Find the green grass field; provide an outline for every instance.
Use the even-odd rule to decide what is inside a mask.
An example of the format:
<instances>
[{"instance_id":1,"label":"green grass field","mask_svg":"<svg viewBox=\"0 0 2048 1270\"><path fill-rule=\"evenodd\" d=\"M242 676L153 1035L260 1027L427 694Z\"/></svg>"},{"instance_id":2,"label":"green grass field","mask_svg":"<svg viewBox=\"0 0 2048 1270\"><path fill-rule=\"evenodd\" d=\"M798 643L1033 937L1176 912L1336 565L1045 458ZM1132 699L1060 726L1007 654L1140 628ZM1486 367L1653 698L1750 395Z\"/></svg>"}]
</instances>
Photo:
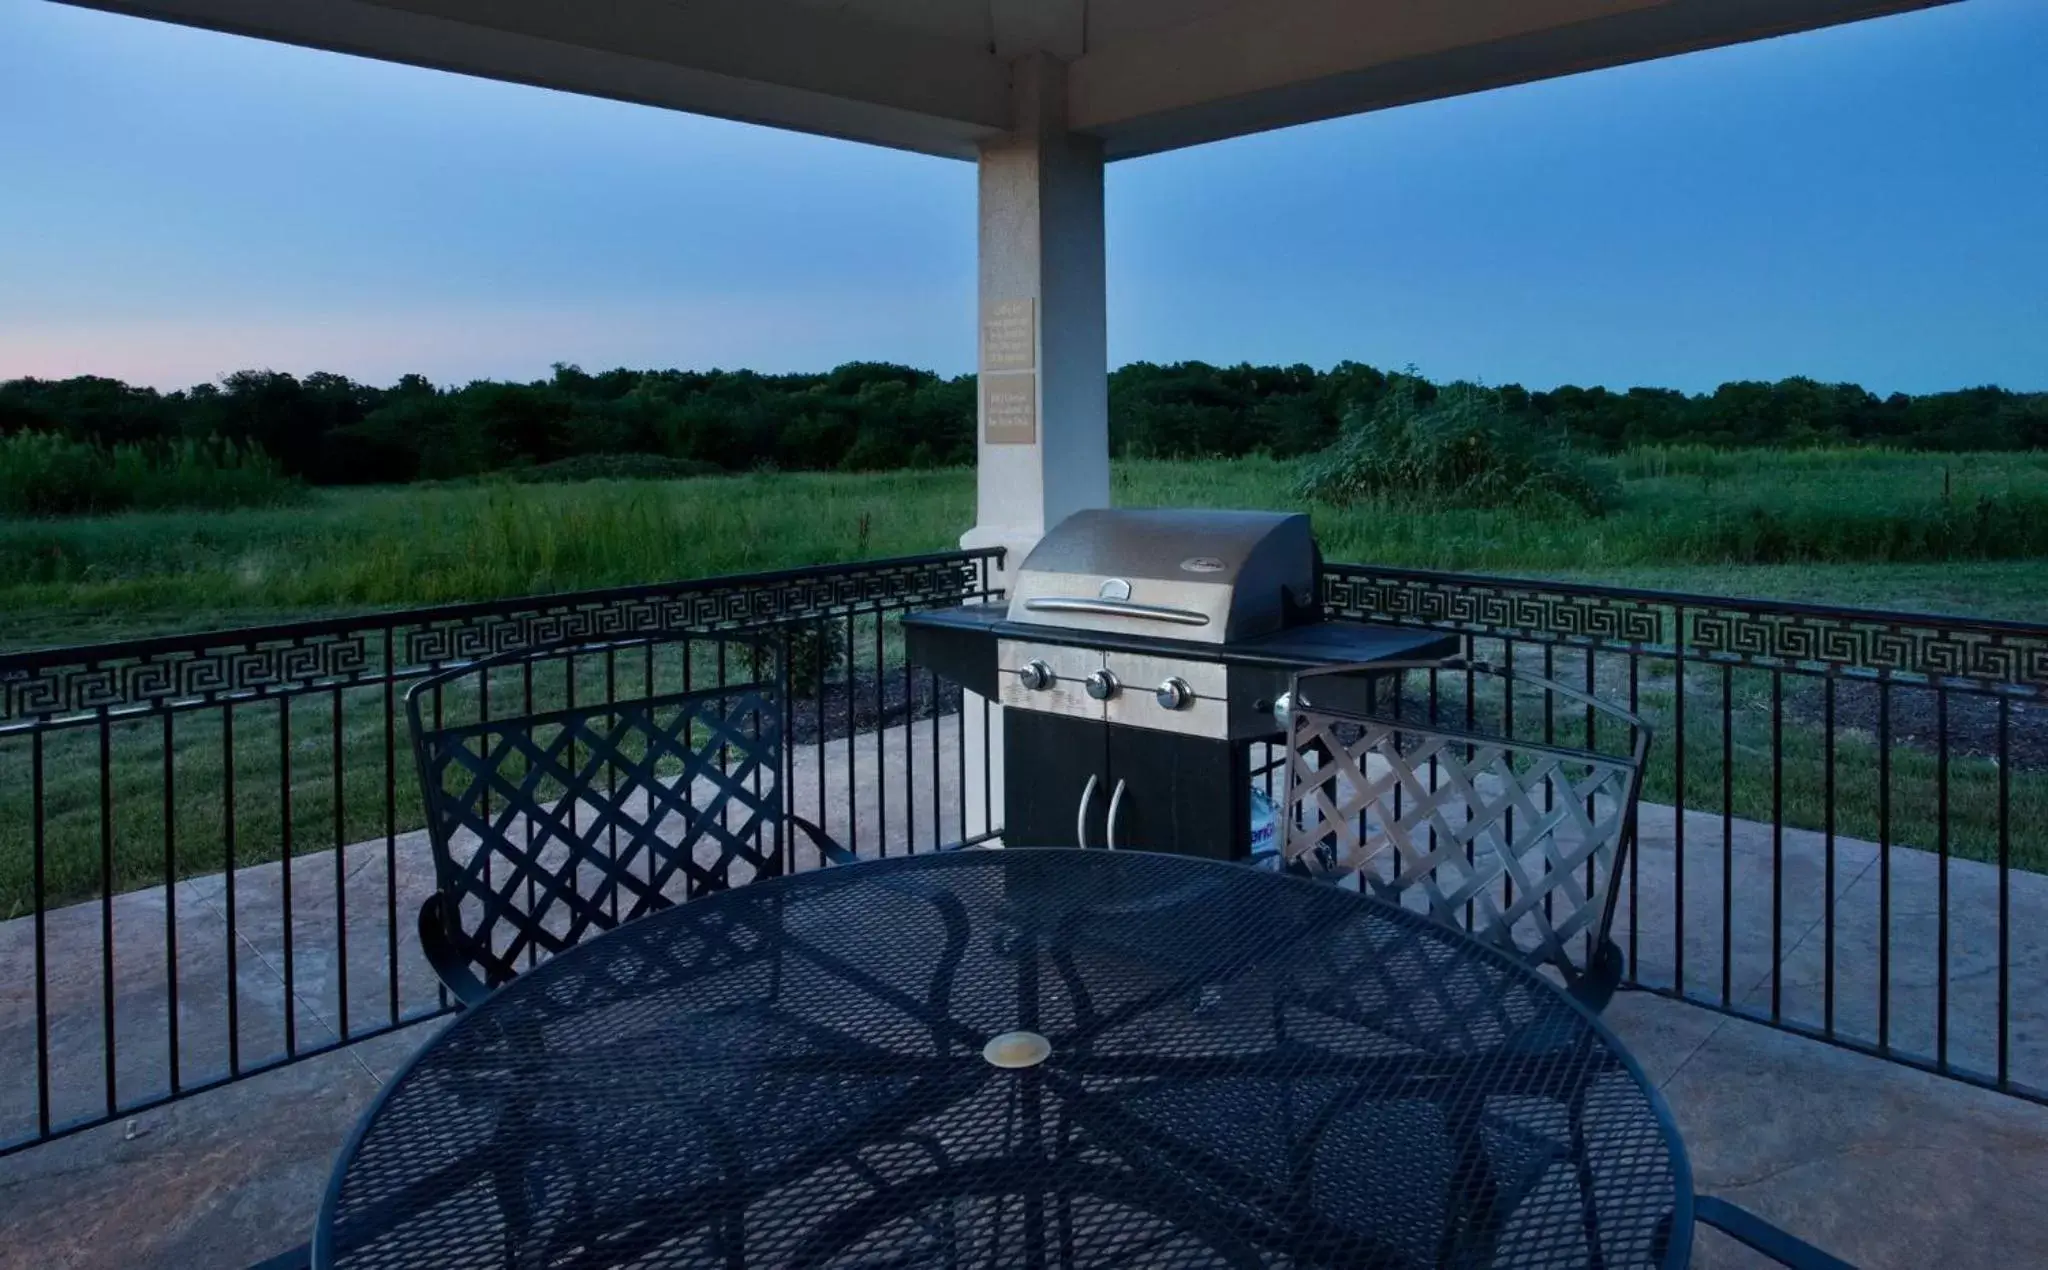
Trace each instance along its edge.
<instances>
[{"instance_id":1,"label":"green grass field","mask_svg":"<svg viewBox=\"0 0 2048 1270\"><path fill-rule=\"evenodd\" d=\"M972 522L973 474L960 469L863 475L766 474L673 481L317 490L305 506L220 512L137 514L73 520L0 520L0 647L18 648L321 614L638 583L947 549ZM2048 516L2005 517L2048 496L2048 454L1930 456L1873 451L1743 452L1656 449L1622 456L1625 505L1602 519L1538 517L1515 511L1308 507L1330 560L1612 581L1731 595L1750 594L2025 618L2048 618ZM1129 461L1114 469L1119 504L1295 508L1296 463L1249 459L1213 462Z\"/></svg>"},{"instance_id":2,"label":"green grass field","mask_svg":"<svg viewBox=\"0 0 2048 1270\"><path fill-rule=\"evenodd\" d=\"M0 522L0 647L17 649L338 613L676 579L949 549L972 520L973 473L945 470L872 475L768 474L683 480L320 490L293 508ZM1505 511L1309 506L1328 559L2048 621L2048 517L2023 514L2048 496L2048 454L1914 455L1864 450L1788 453L1650 450L1620 457L1624 505L1600 520ZM239 863L275 858L286 844L286 791L295 850L382 835L385 742L380 687L297 700L284 721L272 706L237 711L234 781ZM1813 828L1824 823L1826 771L1808 682L1788 681L1793 709L1774 750L1767 673L1693 669L1687 680L1687 803L1769 820L1779 769L1786 823ZM95 729L49 737L44 746L49 899L74 899L97 892L105 845L119 886L144 885L163 876L163 722L148 718L109 729L117 832L103 844ZM1234 462L1121 462L1113 473L1118 504L1294 508L1295 464L1253 458ZM228 780L219 718L180 717L171 756L179 873L205 872L224 863L221 810ZM19 738L0 742L0 918L29 907L31 746ZM1958 751L1950 763L1949 842L1960 855L1992 859L1998 839L1998 770L1985 756ZM1878 833L1875 734L1851 719L1838 732L1835 805L1841 833L1869 838ZM1932 812L1937 761L1924 742L1895 744L1890 826L1896 841L1933 846L1942 834ZM2015 859L2048 869L2048 842L2031 828L2048 819L2048 772L2010 772ZM1676 792L1669 737L1677 694L1668 672L1646 664L1642 700L1664 729L1647 796L1669 802ZM401 789L399 828L417 824L414 797ZM393 778L410 786L401 734Z\"/></svg>"}]
</instances>

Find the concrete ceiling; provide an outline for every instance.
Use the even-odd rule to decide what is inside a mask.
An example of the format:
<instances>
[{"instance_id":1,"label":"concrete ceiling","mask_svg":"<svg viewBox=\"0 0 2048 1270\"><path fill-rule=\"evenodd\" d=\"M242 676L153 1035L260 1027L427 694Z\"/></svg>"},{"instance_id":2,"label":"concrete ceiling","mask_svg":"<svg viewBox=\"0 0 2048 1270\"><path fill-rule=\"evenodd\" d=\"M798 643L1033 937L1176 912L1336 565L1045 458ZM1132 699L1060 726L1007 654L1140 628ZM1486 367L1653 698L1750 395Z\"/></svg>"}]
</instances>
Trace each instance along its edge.
<instances>
[{"instance_id":1,"label":"concrete ceiling","mask_svg":"<svg viewBox=\"0 0 2048 1270\"><path fill-rule=\"evenodd\" d=\"M1954 0L67 0L90 7L355 54L962 158L1011 127L1010 62L1041 52L1065 62L1070 127L1100 137L1110 158L1131 157L1252 132L1948 3Z\"/></svg>"}]
</instances>

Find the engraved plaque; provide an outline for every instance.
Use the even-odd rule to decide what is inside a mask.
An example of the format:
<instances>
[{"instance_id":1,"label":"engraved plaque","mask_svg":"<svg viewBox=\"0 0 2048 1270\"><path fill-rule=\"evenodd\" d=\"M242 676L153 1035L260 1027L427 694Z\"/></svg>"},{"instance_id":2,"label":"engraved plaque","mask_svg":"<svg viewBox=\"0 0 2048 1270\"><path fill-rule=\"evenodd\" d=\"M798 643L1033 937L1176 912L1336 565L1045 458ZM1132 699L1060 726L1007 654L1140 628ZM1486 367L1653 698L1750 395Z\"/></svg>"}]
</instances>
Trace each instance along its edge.
<instances>
[{"instance_id":1,"label":"engraved plaque","mask_svg":"<svg viewBox=\"0 0 2048 1270\"><path fill-rule=\"evenodd\" d=\"M1034 372L1020 374L984 375L980 379L982 398L981 406L985 441L993 445L1013 444L1028 445L1036 443L1037 376Z\"/></svg>"},{"instance_id":2,"label":"engraved plaque","mask_svg":"<svg viewBox=\"0 0 2048 1270\"><path fill-rule=\"evenodd\" d=\"M1035 344L1035 299L992 300L984 306L982 336L981 367L983 371L1023 371L1036 369Z\"/></svg>"}]
</instances>

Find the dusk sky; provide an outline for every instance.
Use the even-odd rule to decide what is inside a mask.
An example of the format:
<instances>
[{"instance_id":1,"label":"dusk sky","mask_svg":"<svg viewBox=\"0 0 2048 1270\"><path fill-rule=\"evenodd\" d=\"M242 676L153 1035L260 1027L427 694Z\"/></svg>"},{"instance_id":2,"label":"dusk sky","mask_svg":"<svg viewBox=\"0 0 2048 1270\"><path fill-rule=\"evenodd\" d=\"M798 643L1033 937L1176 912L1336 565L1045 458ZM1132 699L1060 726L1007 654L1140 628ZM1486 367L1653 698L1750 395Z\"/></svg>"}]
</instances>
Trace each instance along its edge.
<instances>
[{"instance_id":1,"label":"dusk sky","mask_svg":"<svg viewBox=\"0 0 2048 1270\"><path fill-rule=\"evenodd\" d=\"M974 353L974 168L962 163L206 33L29 0L0 0L0 378L97 373L170 388L248 367L335 371L384 384L411 370L441 382L545 376L550 363L807 371L861 358L966 372ZM1985 383L2048 390L2048 2L1969 0L1952 8L1257 136L1114 165L1108 185L1110 361L1365 362L1491 382L1658 384L1699 391L1727 380L1801 374L1916 392Z\"/></svg>"}]
</instances>

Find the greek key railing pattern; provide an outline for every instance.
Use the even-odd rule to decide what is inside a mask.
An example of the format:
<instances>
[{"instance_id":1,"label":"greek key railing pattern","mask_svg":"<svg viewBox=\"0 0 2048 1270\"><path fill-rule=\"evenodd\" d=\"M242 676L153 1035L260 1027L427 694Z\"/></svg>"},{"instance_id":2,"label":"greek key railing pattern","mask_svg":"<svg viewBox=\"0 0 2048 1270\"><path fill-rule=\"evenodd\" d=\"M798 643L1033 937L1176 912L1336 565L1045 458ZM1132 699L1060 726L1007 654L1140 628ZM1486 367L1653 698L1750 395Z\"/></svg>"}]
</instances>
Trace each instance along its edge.
<instances>
[{"instance_id":1,"label":"greek key railing pattern","mask_svg":"<svg viewBox=\"0 0 2048 1270\"><path fill-rule=\"evenodd\" d=\"M0 655L0 726L100 711L127 711L201 705L228 698L271 696L414 677L428 669L560 640L620 637L663 631L712 630L840 614L876 605L906 607L962 601L986 591L986 568L998 552L985 549L859 564L396 612L391 614Z\"/></svg>"},{"instance_id":2,"label":"greek key railing pattern","mask_svg":"<svg viewBox=\"0 0 2048 1270\"><path fill-rule=\"evenodd\" d=\"M1706 596L1353 565L1327 565L1323 577L1323 599L1331 616L1414 625L1483 637L1570 645L1600 651L1695 659L1710 663L1933 684L2029 697L2048 696L2048 627L2018 623Z\"/></svg>"}]
</instances>

